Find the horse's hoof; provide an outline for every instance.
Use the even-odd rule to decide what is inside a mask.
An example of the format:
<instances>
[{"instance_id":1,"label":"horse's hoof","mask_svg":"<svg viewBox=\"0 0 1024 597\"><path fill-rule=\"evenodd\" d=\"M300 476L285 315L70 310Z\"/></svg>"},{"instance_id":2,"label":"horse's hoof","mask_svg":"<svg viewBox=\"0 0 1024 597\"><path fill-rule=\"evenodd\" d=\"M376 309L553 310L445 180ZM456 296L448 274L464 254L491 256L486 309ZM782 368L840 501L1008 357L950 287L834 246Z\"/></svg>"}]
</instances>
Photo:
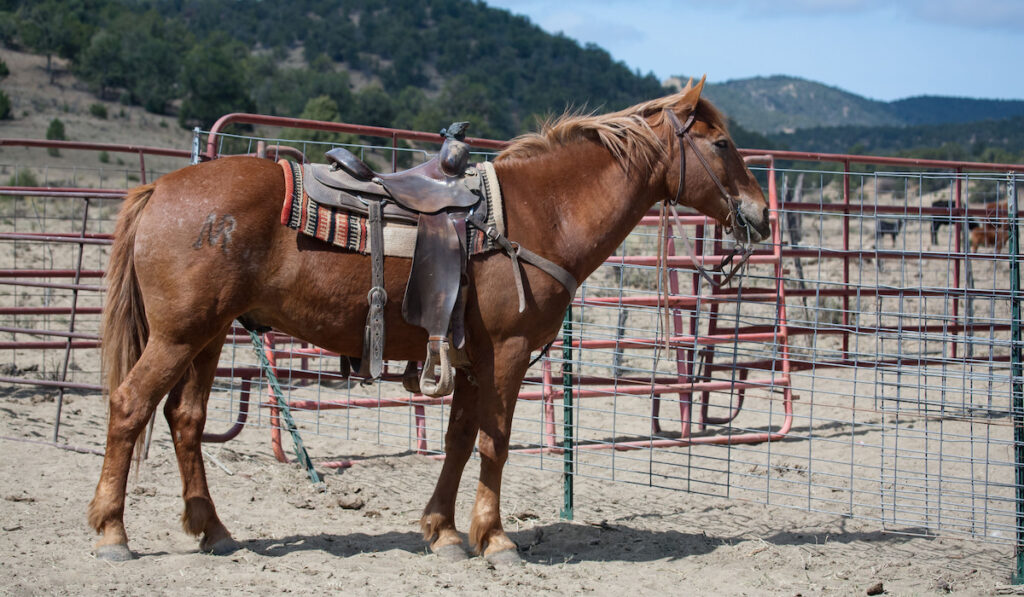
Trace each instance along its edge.
<instances>
[{"instance_id":1,"label":"horse's hoof","mask_svg":"<svg viewBox=\"0 0 1024 597\"><path fill-rule=\"evenodd\" d=\"M132 561L135 557L125 544L111 544L96 547L95 552L97 559L114 562Z\"/></svg>"},{"instance_id":2,"label":"horse's hoof","mask_svg":"<svg viewBox=\"0 0 1024 597\"><path fill-rule=\"evenodd\" d=\"M468 556L466 552L460 544L449 544L433 550L439 559L448 562L453 562L464 561L468 559Z\"/></svg>"},{"instance_id":3,"label":"horse's hoof","mask_svg":"<svg viewBox=\"0 0 1024 597\"><path fill-rule=\"evenodd\" d=\"M485 555L485 559L491 564L496 567L503 567L523 564L523 561L514 547L487 555Z\"/></svg>"},{"instance_id":4,"label":"horse's hoof","mask_svg":"<svg viewBox=\"0 0 1024 597\"><path fill-rule=\"evenodd\" d=\"M200 550L205 553L218 556L227 555L233 553L241 548L241 545L230 536L221 539L212 544L208 544L204 541L200 546Z\"/></svg>"}]
</instances>

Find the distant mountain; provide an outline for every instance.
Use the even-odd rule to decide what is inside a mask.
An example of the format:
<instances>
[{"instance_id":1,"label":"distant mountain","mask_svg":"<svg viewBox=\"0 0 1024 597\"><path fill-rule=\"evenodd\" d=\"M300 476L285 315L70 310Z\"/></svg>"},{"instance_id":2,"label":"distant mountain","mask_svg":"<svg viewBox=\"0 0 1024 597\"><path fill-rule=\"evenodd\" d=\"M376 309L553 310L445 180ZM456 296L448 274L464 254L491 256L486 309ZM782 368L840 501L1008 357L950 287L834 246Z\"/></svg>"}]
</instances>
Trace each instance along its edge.
<instances>
[{"instance_id":1,"label":"distant mountain","mask_svg":"<svg viewBox=\"0 0 1024 597\"><path fill-rule=\"evenodd\" d=\"M889 102L890 110L906 124L912 125L921 124L963 123L987 120L1001 120L1018 116L1024 116L1024 101L1016 100L997 100L934 96L920 96Z\"/></svg>"},{"instance_id":2,"label":"distant mountain","mask_svg":"<svg viewBox=\"0 0 1024 597\"><path fill-rule=\"evenodd\" d=\"M813 152L882 155L909 155L961 160L974 159L999 162L1019 162L1024 156L1024 117L1017 116L1001 120L984 120L974 122L871 127L859 126L817 127L767 135L774 146ZM922 148L931 148L931 156L920 153Z\"/></svg>"},{"instance_id":3,"label":"distant mountain","mask_svg":"<svg viewBox=\"0 0 1024 597\"><path fill-rule=\"evenodd\" d=\"M792 133L800 129L831 127L901 127L915 125L965 123L986 120L1001 120L1024 115L1024 100L995 100L932 96L915 97L889 102L873 100L827 85L794 77L778 75L735 80L705 86L705 94L742 127L764 134Z\"/></svg>"},{"instance_id":4,"label":"distant mountain","mask_svg":"<svg viewBox=\"0 0 1024 597\"><path fill-rule=\"evenodd\" d=\"M878 126L903 124L888 110L886 105L827 85L788 76L772 76L735 80L717 84L707 84L705 94L731 118L747 129L766 134L813 127L843 125Z\"/></svg>"}]
</instances>

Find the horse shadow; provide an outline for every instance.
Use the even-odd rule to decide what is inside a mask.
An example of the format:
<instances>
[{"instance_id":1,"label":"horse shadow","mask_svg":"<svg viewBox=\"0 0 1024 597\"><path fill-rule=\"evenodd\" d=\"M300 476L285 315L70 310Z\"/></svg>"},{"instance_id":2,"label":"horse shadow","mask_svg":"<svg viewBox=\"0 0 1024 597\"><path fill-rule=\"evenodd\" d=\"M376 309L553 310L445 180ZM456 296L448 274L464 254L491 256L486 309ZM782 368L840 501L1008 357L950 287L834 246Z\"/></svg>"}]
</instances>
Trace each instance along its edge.
<instances>
[{"instance_id":1,"label":"horse shadow","mask_svg":"<svg viewBox=\"0 0 1024 597\"><path fill-rule=\"evenodd\" d=\"M751 533L714 535L703 532L660 531L607 523L585 524L559 521L507 533L519 546L519 554L525 562L540 565L588 562L620 562L641 563L667 559L671 561L708 554L723 546L729 546L750 540ZM419 555L428 555L430 551L419 532L387 532L375 535L362 533L338 534L294 535L282 538L239 541L242 548L266 557L282 557L296 552L317 551L343 558L364 554L397 550ZM914 539L931 539L922 528L900 528L887 531L844 531L798 532L782 531L760 537L767 543L778 546L799 545L845 544L861 542L894 546L904 544Z\"/></svg>"},{"instance_id":2,"label":"horse shadow","mask_svg":"<svg viewBox=\"0 0 1024 597\"><path fill-rule=\"evenodd\" d=\"M314 535L294 535L282 538L240 540L239 545L243 548L266 557L281 557L292 553L310 551L320 551L334 556L346 558L361 554L398 550L416 554L428 554L429 549L420 532L387 532L376 535L361 533L338 534L322 533Z\"/></svg>"}]
</instances>

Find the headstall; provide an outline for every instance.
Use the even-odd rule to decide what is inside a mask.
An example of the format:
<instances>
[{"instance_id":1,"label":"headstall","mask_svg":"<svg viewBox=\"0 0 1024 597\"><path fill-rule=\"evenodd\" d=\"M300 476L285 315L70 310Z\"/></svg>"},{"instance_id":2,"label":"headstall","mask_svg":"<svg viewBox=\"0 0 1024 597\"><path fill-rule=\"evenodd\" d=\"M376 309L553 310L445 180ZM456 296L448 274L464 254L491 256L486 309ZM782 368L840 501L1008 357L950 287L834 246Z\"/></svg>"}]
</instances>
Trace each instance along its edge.
<instances>
[{"instance_id":1,"label":"headstall","mask_svg":"<svg viewBox=\"0 0 1024 597\"><path fill-rule=\"evenodd\" d=\"M675 207L681 198L685 182L686 160L684 141L688 144L703 166L705 170L731 208L732 224L725 227L725 232L731 234L734 226L743 226L747 240L751 238L751 226L739 208L739 200L729 193L704 156L698 149L689 131L696 119L696 109L689 116L683 124L671 109L666 108L664 112L673 128L678 141L679 151L679 181L674 199L665 199L665 204L672 212L678 227L679 217ZM729 282L745 264L753 252L753 247L745 243L738 243L726 257L709 271L700 264L692 245L684 233L682 237L688 248L695 267L702 277L715 287L723 286ZM717 282L711 275L725 273L725 277ZM732 268L726 274L723 270L731 264ZM737 255L741 256L739 261L734 262Z\"/></svg>"}]
</instances>

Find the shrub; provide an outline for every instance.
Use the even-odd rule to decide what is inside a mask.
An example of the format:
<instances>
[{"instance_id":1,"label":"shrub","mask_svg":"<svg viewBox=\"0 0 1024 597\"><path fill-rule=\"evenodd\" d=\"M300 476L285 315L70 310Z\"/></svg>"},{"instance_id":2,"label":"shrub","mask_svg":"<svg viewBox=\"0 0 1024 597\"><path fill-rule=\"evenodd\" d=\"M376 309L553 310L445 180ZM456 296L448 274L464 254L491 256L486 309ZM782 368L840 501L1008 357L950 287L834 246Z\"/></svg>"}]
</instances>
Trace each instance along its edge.
<instances>
[{"instance_id":1,"label":"shrub","mask_svg":"<svg viewBox=\"0 0 1024 597\"><path fill-rule=\"evenodd\" d=\"M97 118L104 119L108 119L108 113L107 109L105 105L100 103L91 104L89 110L91 115Z\"/></svg>"},{"instance_id":2,"label":"shrub","mask_svg":"<svg viewBox=\"0 0 1024 597\"><path fill-rule=\"evenodd\" d=\"M100 162L106 164L110 162L110 158L109 153L105 151L101 151L99 154L98 158Z\"/></svg>"},{"instance_id":3,"label":"shrub","mask_svg":"<svg viewBox=\"0 0 1024 597\"><path fill-rule=\"evenodd\" d=\"M0 60L0 78L9 77L10 71L4 60Z\"/></svg>"},{"instance_id":4,"label":"shrub","mask_svg":"<svg viewBox=\"0 0 1024 597\"><path fill-rule=\"evenodd\" d=\"M63 122L56 118L50 122L45 135L47 140L65 140L65 128ZM60 154L58 148L48 148L48 153L52 156L59 156Z\"/></svg>"},{"instance_id":5,"label":"shrub","mask_svg":"<svg viewBox=\"0 0 1024 597\"><path fill-rule=\"evenodd\" d=\"M8 179L7 186L34 187L40 186L38 180L32 171L26 168L19 169L16 169L14 174Z\"/></svg>"},{"instance_id":6,"label":"shrub","mask_svg":"<svg viewBox=\"0 0 1024 597\"><path fill-rule=\"evenodd\" d=\"M4 119L3 120L12 118L11 101L8 95L4 92L0 90L0 119Z\"/></svg>"}]
</instances>

